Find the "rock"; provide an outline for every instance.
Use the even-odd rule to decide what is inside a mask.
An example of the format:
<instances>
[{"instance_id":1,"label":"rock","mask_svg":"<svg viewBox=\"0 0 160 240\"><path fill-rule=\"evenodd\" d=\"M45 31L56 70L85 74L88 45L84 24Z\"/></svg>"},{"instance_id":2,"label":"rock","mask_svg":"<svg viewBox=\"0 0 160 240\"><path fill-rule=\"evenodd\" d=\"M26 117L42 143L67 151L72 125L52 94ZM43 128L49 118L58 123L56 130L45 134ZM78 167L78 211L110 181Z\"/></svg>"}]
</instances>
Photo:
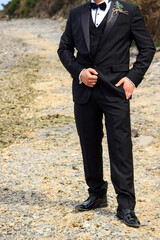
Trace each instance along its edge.
<instances>
[{"instance_id":1,"label":"rock","mask_svg":"<svg viewBox=\"0 0 160 240\"><path fill-rule=\"evenodd\" d=\"M50 19L54 20L57 20L57 17L55 15Z\"/></svg>"},{"instance_id":2,"label":"rock","mask_svg":"<svg viewBox=\"0 0 160 240\"><path fill-rule=\"evenodd\" d=\"M110 229L109 231L107 231L103 229L101 229L101 230L98 234L99 239L100 238L105 236L109 236L111 233Z\"/></svg>"},{"instance_id":3,"label":"rock","mask_svg":"<svg viewBox=\"0 0 160 240\"><path fill-rule=\"evenodd\" d=\"M130 238L138 238L142 237L143 234L141 232L134 230L136 231L132 231L129 235Z\"/></svg>"},{"instance_id":4,"label":"rock","mask_svg":"<svg viewBox=\"0 0 160 240\"><path fill-rule=\"evenodd\" d=\"M138 137L138 131L136 129L132 129L131 132L131 136L135 138Z\"/></svg>"},{"instance_id":5,"label":"rock","mask_svg":"<svg viewBox=\"0 0 160 240\"><path fill-rule=\"evenodd\" d=\"M28 199L30 199L32 196L32 192L31 191L27 191L25 194L25 198Z\"/></svg>"},{"instance_id":6,"label":"rock","mask_svg":"<svg viewBox=\"0 0 160 240\"><path fill-rule=\"evenodd\" d=\"M137 201L142 202L146 202L146 198L144 197L139 197L137 200Z\"/></svg>"},{"instance_id":7,"label":"rock","mask_svg":"<svg viewBox=\"0 0 160 240\"><path fill-rule=\"evenodd\" d=\"M90 227L90 224L89 223L85 223L84 222L83 227L86 228Z\"/></svg>"},{"instance_id":8,"label":"rock","mask_svg":"<svg viewBox=\"0 0 160 240\"><path fill-rule=\"evenodd\" d=\"M105 231L105 235L108 236L111 234L111 230L107 230L109 231Z\"/></svg>"},{"instance_id":9,"label":"rock","mask_svg":"<svg viewBox=\"0 0 160 240\"><path fill-rule=\"evenodd\" d=\"M58 19L61 24L64 20L63 17L61 17Z\"/></svg>"},{"instance_id":10,"label":"rock","mask_svg":"<svg viewBox=\"0 0 160 240\"><path fill-rule=\"evenodd\" d=\"M79 167L78 169L76 165L72 165L72 169L74 170L78 170L79 172Z\"/></svg>"},{"instance_id":11,"label":"rock","mask_svg":"<svg viewBox=\"0 0 160 240\"><path fill-rule=\"evenodd\" d=\"M37 37L39 38L43 38L41 34L38 34Z\"/></svg>"},{"instance_id":12,"label":"rock","mask_svg":"<svg viewBox=\"0 0 160 240\"><path fill-rule=\"evenodd\" d=\"M136 140L135 143L140 146L151 146L149 145L154 144L154 138L151 136L140 136L135 139Z\"/></svg>"}]
</instances>

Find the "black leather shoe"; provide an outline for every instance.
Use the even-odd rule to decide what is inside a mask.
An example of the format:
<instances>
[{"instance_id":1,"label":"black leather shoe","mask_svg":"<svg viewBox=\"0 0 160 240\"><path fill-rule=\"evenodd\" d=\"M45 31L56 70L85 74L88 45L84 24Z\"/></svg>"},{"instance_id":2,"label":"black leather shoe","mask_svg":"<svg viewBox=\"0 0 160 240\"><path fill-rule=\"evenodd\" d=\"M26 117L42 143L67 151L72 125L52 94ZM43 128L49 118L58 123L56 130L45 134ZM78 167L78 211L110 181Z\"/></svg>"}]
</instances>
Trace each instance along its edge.
<instances>
[{"instance_id":1,"label":"black leather shoe","mask_svg":"<svg viewBox=\"0 0 160 240\"><path fill-rule=\"evenodd\" d=\"M91 196L93 195L89 196L89 198L81 204L76 205L75 208L76 210L80 211L84 211L93 210L93 209L106 207L108 206L107 201L106 195L105 197L100 197L102 198L95 196Z\"/></svg>"},{"instance_id":2,"label":"black leather shoe","mask_svg":"<svg viewBox=\"0 0 160 240\"><path fill-rule=\"evenodd\" d=\"M134 212L134 210L128 209L119 209L118 207L117 212L117 217L122 220L123 220L126 225L132 227L140 227L140 223Z\"/></svg>"}]
</instances>

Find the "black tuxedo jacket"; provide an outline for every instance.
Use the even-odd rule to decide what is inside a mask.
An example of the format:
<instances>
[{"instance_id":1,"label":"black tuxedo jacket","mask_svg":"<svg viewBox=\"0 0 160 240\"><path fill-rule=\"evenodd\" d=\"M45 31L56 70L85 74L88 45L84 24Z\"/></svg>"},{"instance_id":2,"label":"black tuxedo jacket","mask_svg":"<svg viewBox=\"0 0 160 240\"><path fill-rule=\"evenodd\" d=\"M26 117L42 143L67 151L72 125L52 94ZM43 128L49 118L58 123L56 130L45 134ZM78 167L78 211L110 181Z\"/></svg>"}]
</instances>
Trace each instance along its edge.
<instances>
[{"instance_id":1,"label":"black tuxedo jacket","mask_svg":"<svg viewBox=\"0 0 160 240\"><path fill-rule=\"evenodd\" d=\"M125 98L124 90L122 84L119 88L114 86L119 80L125 76L129 78L135 85L137 87L141 81L151 62L155 52L155 47L142 18L137 5L131 4L123 1L119 1L123 6L123 12L117 12L113 13L113 9L115 8L115 0L112 0L103 36L101 39L94 59L91 57L90 50L89 20L90 14L90 9L89 2L72 9L69 16L66 26L66 28L61 38L58 53L61 61L73 78L73 100L77 103L83 104L88 101L91 89L83 84L79 84L79 73L85 68L94 68L98 73L98 81L107 100L111 102L115 102ZM130 47L133 40L134 40L137 46L139 53L132 69L129 69ZM74 55L75 48L77 53Z\"/></svg>"}]
</instances>

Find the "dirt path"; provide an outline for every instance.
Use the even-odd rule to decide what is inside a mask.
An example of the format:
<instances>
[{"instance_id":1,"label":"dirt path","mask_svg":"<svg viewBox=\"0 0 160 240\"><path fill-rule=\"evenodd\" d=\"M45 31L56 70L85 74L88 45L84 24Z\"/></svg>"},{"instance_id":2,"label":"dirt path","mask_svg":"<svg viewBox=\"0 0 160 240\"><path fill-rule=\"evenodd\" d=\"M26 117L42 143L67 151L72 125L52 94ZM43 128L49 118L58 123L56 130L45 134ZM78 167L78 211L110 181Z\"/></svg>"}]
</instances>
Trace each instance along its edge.
<instances>
[{"instance_id":1,"label":"dirt path","mask_svg":"<svg viewBox=\"0 0 160 240\"><path fill-rule=\"evenodd\" d=\"M143 226L137 230L130 228L119 222L115 216L117 205L113 188L110 179L110 175L106 137L104 137L104 174L109 183L108 199L110 207L84 213L76 213L73 206L87 197L87 190L84 180L81 154L73 116L73 106L71 92L71 79L59 62L56 52L57 46L64 24L51 20L44 20L30 19L28 20L15 20L7 22L0 21L0 69L1 73L0 80L1 93L0 104L0 112L1 150L0 154L1 174L0 197L0 239L19 240L30 239L56 239L73 240L78 239L89 240L114 239L118 240L139 239L151 239L158 240L159 220L159 128L160 121L159 116L160 91L159 86L160 51L156 55L154 61L143 82L135 92L131 105L132 128L138 131L139 137L133 139L134 146L135 176L135 184L137 196L137 203L136 210Z\"/></svg>"}]
</instances>

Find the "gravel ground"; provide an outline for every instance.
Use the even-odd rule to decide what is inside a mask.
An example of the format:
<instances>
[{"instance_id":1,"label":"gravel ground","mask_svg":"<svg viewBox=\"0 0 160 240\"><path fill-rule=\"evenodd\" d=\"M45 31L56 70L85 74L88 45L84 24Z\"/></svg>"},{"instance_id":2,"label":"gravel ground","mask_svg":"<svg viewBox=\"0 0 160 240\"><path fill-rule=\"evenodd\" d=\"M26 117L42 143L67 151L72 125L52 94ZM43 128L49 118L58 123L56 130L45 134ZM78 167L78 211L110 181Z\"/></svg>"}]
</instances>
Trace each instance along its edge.
<instances>
[{"instance_id":1,"label":"gravel ground","mask_svg":"<svg viewBox=\"0 0 160 240\"><path fill-rule=\"evenodd\" d=\"M0 66L1 76L4 80L6 75L10 73L10 69L17 68L17 63L27 56L32 59L33 55L39 59L37 80L30 85L36 93L34 98L29 104L29 109L20 113L38 122L25 139L15 138L14 143L0 150L1 179L0 184L0 239L19 240L46 239L81 240L108 240L113 239L118 240L139 239L156 240L160 239L159 230L160 224L159 203L159 126L160 122L159 115L159 101L160 92L159 85L160 51L156 53L153 63L140 86L135 91L131 105L131 114L132 128L138 132L138 136L133 137L133 145L135 172L135 183L137 199L136 212L143 225L138 229L129 228L116 218L116 196L110 180L110 174L106 134L103 141L104 151L104 177L109 181L108 200L109 204L107 208L81 213L74 212L74 205L87 198L87 189L84 180L81 152L73 116L73 107L71 91L71 78L61 65L56 54L57 45L64 26L63 22L52 20L26 19L22 20L0 21ZM132 62L135 58L135 48L132 52ZM3 88L3 82L0 78L0 83ZM22 71L21 78L25 77Z\"/></svg>"}]
</instances>

